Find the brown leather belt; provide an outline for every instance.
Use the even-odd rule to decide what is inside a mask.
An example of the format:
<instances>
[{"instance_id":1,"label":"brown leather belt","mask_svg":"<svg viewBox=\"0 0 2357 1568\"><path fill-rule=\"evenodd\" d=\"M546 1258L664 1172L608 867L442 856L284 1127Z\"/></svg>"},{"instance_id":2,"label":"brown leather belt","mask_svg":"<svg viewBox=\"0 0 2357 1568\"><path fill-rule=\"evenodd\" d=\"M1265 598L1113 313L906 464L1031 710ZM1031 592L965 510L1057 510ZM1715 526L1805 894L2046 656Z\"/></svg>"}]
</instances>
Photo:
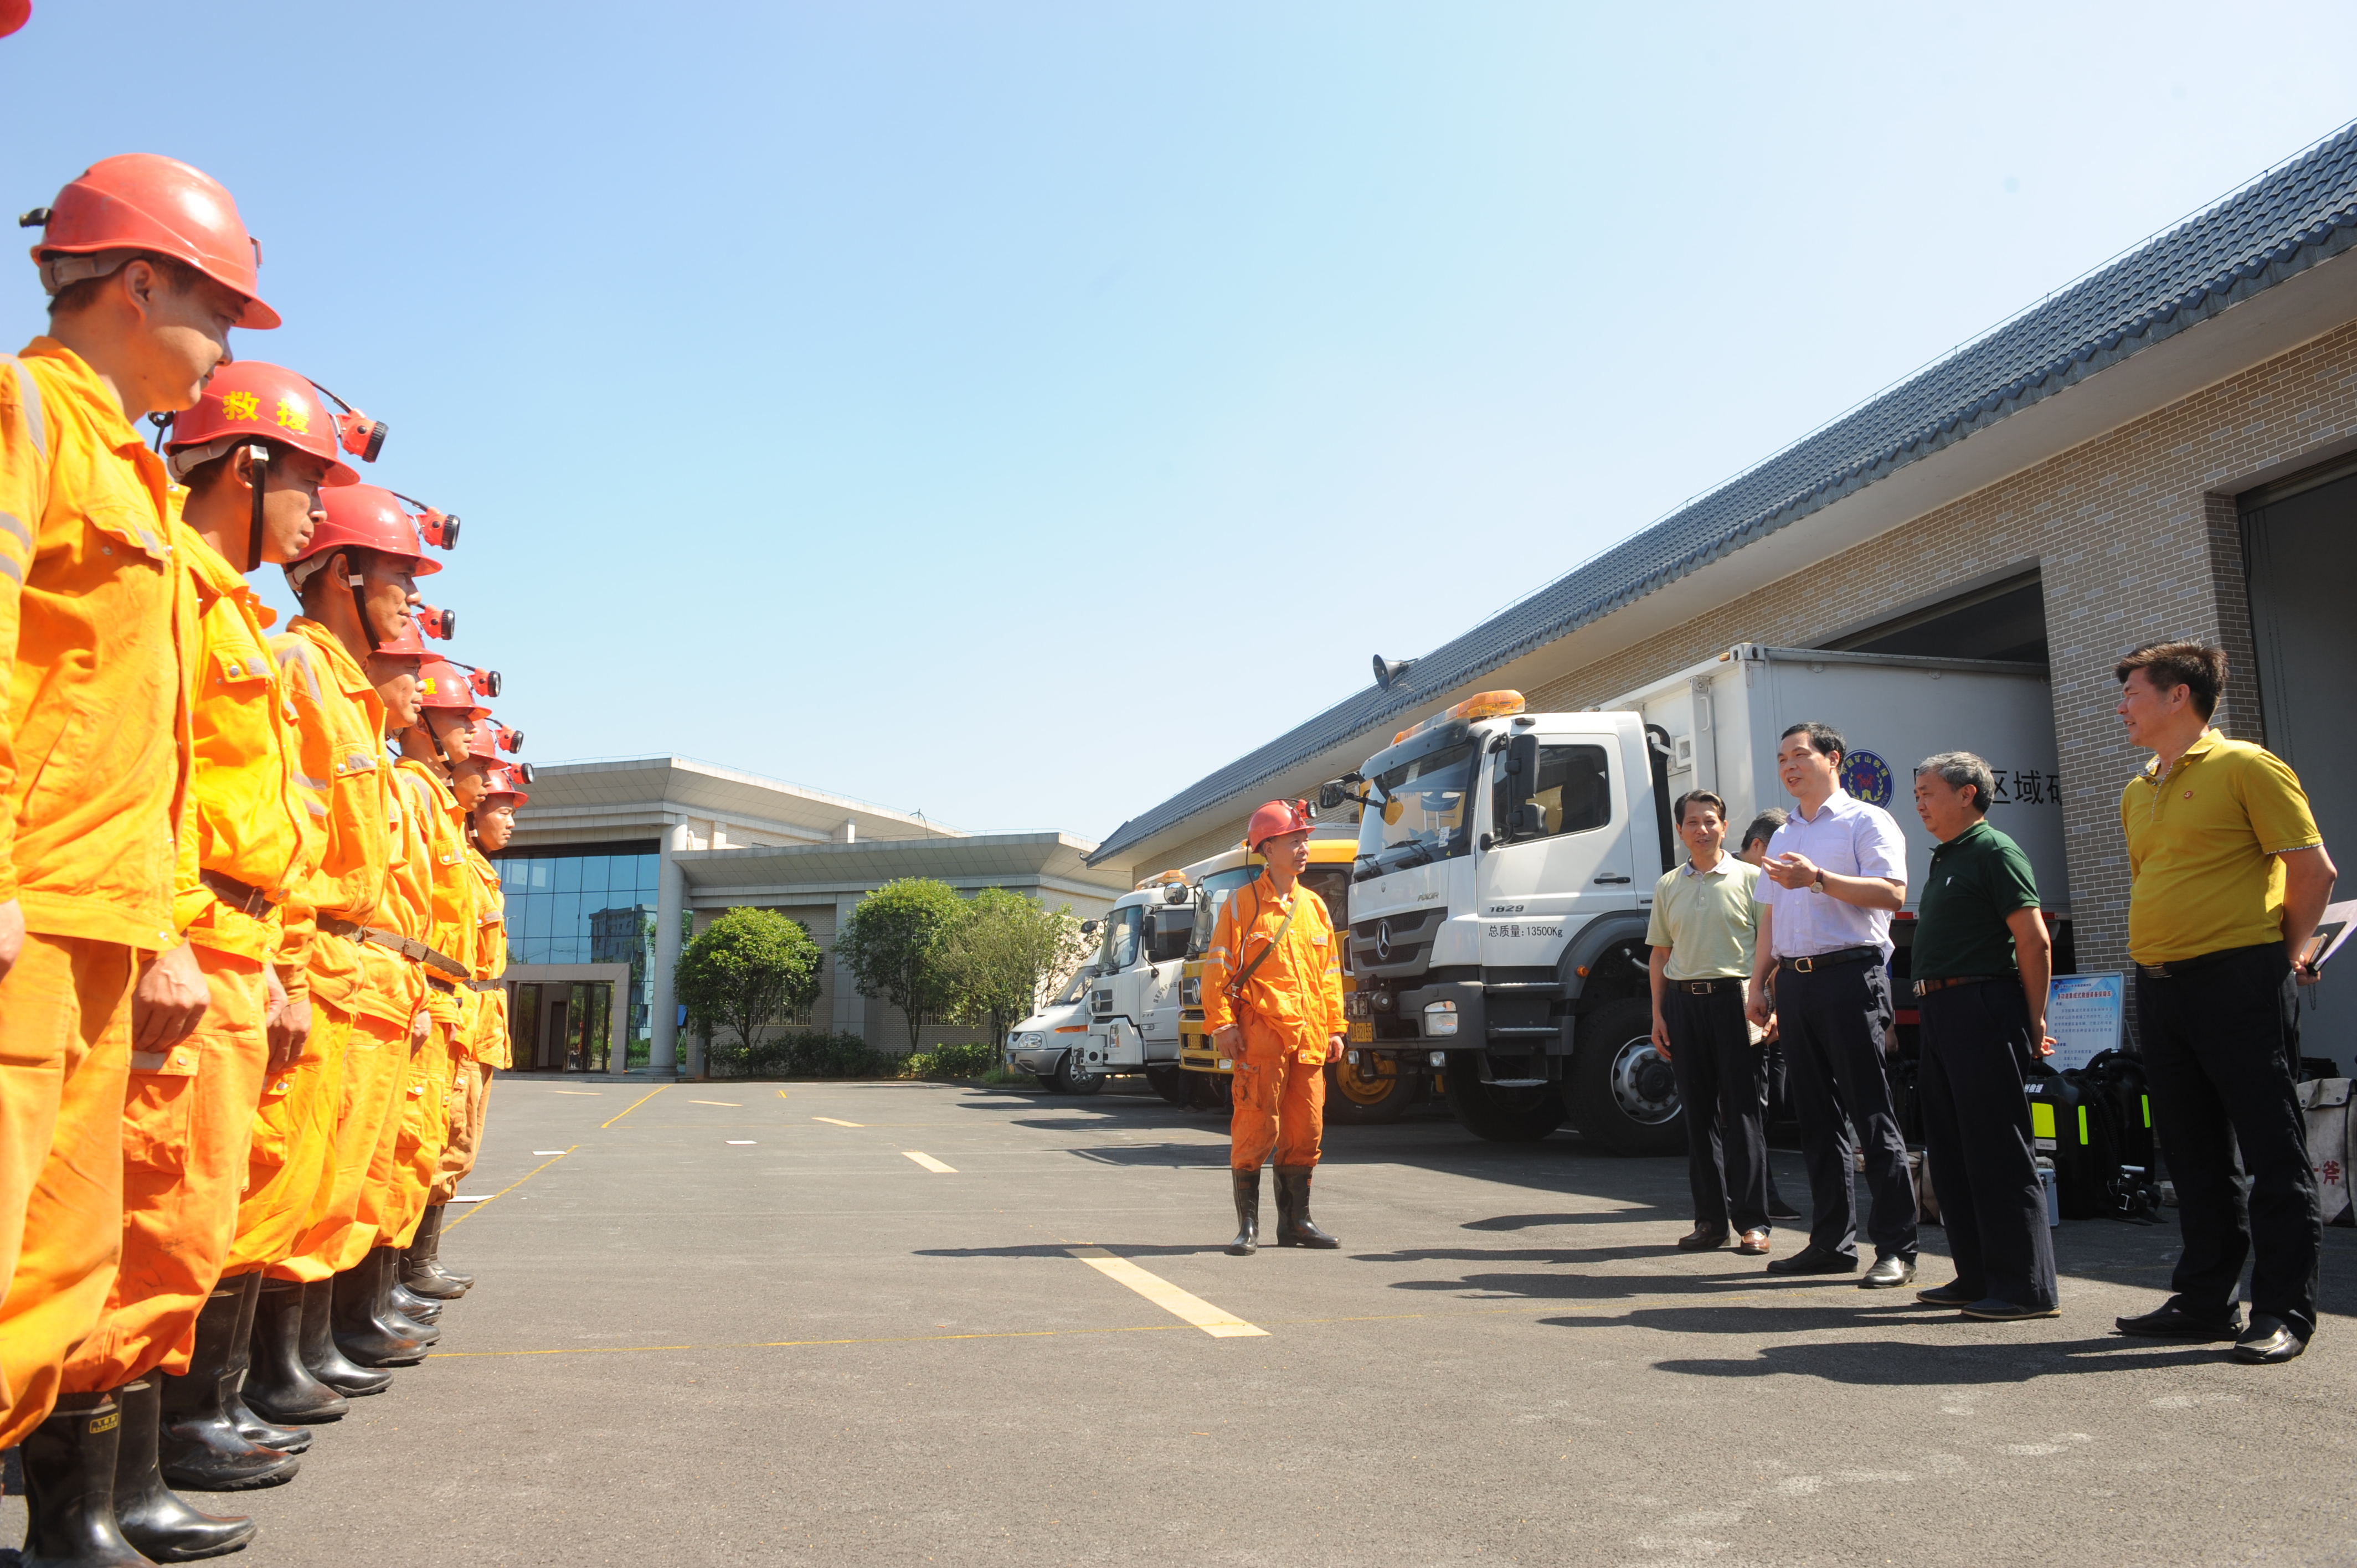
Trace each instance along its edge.
<instances>
[{"instance_id":1,"label":"brown leather belt","mask_svg":"<svg viewBox=\"0 0 2357 1568\"><path fill-rule=\"evenodd\" d=\"M454 982L469 978L469 968L425 942L383 929L368 926L340 918L322 915L317 922L319 929L328 933L375 945L411 960Z\"/></svg>"},{"instance_id":2,"label":"brown leather belt","mask_svg":"<svg viewBox=\"0 0 2357 1568\"><path fill-rule=\"evenodd\" d=\"M262 889L212 870L201 870L199 880L223 904L255 918L264 918L274 906L274 900Z\"/></svg>"},{"instance_id":3,"label":"brown leather belt","mask_svg":"<svg viewBox=\"0 0 2357 1568\"><path fill-rule=\"evenodd\" d=\"M1988 975L1972 975L1916 981L1911 984L1912 993L1918 998L1950 988L2004 980L2017 980L2018 976Z\"/></svg>"},{"instance_id":4,"label":"brown leather belt","mask_svg":"<svg viewBox=\"0 0 2357 1568\"><path fill-rule=\"evenodd\" d=\"M429 972L425 977L429 987L442 993L454 994L457 988L457 983Z\"/></svg>"}]
</instances>

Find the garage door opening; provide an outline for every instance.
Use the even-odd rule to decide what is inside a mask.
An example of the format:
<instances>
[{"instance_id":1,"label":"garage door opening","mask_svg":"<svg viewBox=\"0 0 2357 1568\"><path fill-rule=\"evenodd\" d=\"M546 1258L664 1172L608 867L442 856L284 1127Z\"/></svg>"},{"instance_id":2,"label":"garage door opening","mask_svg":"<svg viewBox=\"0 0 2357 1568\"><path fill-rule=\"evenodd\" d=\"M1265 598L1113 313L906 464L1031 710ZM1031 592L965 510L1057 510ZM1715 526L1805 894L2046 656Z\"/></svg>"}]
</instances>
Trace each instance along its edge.
<instances>
[{"instance_id":1,"label":"garage door opening","mask_svg":"<svg viewBox=\"0 0 2357 1568\"><path fill-rule=\"evenodd\" d=\"M2044 664L2050 661L2040 575L2033 568L2019 575L1917 609L1825 643L1828 650L1898 655L1998 660Z\"/></svg>"}]
</instances>

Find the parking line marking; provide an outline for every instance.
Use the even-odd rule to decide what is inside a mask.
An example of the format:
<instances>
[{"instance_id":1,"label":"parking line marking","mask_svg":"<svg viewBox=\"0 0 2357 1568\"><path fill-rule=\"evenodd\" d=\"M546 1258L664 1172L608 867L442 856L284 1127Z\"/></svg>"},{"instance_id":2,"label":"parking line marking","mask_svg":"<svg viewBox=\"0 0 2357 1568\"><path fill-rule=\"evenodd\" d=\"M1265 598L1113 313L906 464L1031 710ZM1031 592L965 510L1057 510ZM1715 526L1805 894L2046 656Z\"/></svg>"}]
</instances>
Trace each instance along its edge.
<instances>
[{"instance_id":1,"label":"parking line marking","mask_svg":"<svg viewBox=\"0 0 2357 1568\"><path fill-rule=\"evenodd\" d=\"M732 1146L748 1146L755 1144L757 1141L751 1140L726 1140L726 1144Z\"/></svg>"},{"instance_id":2,"label":"parking line marking","mask_svg":"<svg viewBox=\"0 0 2357 1568\"><path fill-rule=\"evenodd\" d=\"M864 1124L830 1117L815 1116L812 1120L844 1127L860 1127Z\"/></svg>"},{"instance_id":3,"label":"parking line marking","mask_svg":"<svg viewBox=\"0 0 2357 1568\"><path fill-rule=\"evenodd\" d=\"M1068 1248L1071 1254L1158 1306L1215 1337L1267 1337L1267 1331L1219 1308L1129 1261L1095 1247Z\"/></svg>"},{"instance_id":4,"label":"parking line marking","mask_svg":"<svg viewBox=\"0 0 2357 1568\"><path fill-rule=\"evenodd\" d=\"M569 1095L580 1097L600 1097L601 1091L580 1091L557 1090L551 1091L556 1094Z\"/></svg>"},{"instance_id":5,"label":"parking line marking","mask_svg":"<svg viewBox=\"0 0 2357 1568\"><path fill-rule=\"evenodd\" d=\"M566 1151L559 1150L536 1150L532 1152L534 1157L538 1157L563 1155Z\"/></svg>"},{"instance_id":6,"label":"parking line marking","mask_svg":"<svg viewBox=\"0 0 2357 1568\"><path fill-rule=\"evenodd\" d=\"M647 1101L660 1094L669 1085L661 1085L651 1090L619 1112L601 1124L601 1130L608 1128L615 1122L625 1117Z\"/></svg>"},{"instance_id":7,"label":"parking line marking","mask_svg":"<svg viewBox=\"0 0 2357 1568\"><path fill-rule=\"evenodd\" d=\"M726 1102L696 1100L690 1102L700 1105L719 1106L733 1108L741 1108L741 1102Z\"/></svg>"},{"instance_id":8,"label":"parking line marking","mask_svg":"<svg viewBox=\"0 0 2357 1568\"><path fill-rule=\"evenodd\" d=\"M938 1174L957 1174L953 1167L924 1153L917 1151L903 1151L904 1155L927 1170Z\"/></svg>"},{"instance_id":9,"label":"parking line marking","mask_svg":"<svg viewBox=\"0 0 2357 1568\"><path fill-rule=\"evenodd\" d=\"M479 1206L494 1200L527 1182L579 1145L576 1144L563 1154L553 1156L497 1192L480 1197L467 1200L478 1207L468 1208L467 1213L448 1219L444 1230L455 1230L479 1210Z\"/></svg>"}]
</instances>

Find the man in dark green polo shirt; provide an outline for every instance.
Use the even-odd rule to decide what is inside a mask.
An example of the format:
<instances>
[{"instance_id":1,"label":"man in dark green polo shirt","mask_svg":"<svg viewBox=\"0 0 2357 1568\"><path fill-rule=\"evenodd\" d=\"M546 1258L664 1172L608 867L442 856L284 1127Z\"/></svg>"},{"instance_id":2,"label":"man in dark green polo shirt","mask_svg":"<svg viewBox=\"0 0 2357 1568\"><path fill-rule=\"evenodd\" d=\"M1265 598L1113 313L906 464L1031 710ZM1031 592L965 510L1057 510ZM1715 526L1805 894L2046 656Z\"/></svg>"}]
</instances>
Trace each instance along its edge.
<instances>
[{"instance_id":1,"label":"man in dark green polo shirt","mask_svg":"<svg viewBox=\"0 0 2357 1568\"><path fill-rule=\"evenodd\" d=\"M1989 766L1970 752L1947 752L1926 758L1913 769L1917 813L1938 843L1923 879L1910 960L1921 1050L1918 1086L1931 1174L1956 1273L1952 1283L1918 1292L1921 1301L1958 1307L1968 1317L1997 1321L2051 1316L2060 1307L2056 1271L2024 1087L2032 1064L2053 1047L2044 1033L2051 952L2031 867L2016 843L1984 820L1996 786Z\"/></svg>"}]
</instances>

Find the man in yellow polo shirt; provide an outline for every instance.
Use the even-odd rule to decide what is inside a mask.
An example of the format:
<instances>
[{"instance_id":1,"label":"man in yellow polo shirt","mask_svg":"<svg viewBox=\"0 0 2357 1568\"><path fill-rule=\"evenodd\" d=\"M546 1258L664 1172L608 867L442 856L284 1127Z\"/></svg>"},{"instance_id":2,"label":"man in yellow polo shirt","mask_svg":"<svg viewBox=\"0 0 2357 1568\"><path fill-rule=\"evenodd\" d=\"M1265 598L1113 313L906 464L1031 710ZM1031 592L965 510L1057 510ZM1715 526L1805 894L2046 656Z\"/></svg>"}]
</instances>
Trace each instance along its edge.
<instances>
[{"instance_id":1,"label":"man in yellow polo shirt","mask_svg":"<svg viewBox=\"0 0 2357 1568\"><path fill-rule=\"evenodd\" d=\"M1648 934L1654 1048L1672 1064L1684 1115L1695 1225L1676 1245L1685 1251L1715 1250L1727 1244L1731 1226L1739 1232L1738 1252L1762 1256L1770 1251L1764 1123L1764 1051L1752 1038L1745 1014L1746 981L1752 969L1758 928L1758 867L1726 853L1726 804L1717 794L1697 790L1680 797L1674 809L1677 831L1691 857L1657 881Z\"/></svg>"},{"instance_id":2,"label":"man in yellow polo shirt","mask_svg":"<svg viewBox=\"0 0 2357 1568\"><path fill-rule=\"evenodd\" d=\"M2169 641L2141 647L2118 662L2119 712L2131 741L2156 755L2123 791L2121 815L2130 862L2129 950L2137 965L2139 1031L2159 1144L2176 1186L2183 1246L2169 1301L2154 1312L2116 1321L2127 1334L2233 1339L2236 1359L2270 1364L2298 1357L2315 1329L2321 1229L2297 1088L2295 958L2319 919L2337 875L2292 768L2261 746L2227 738L2208 725L2227 672L2223 651L2194 641ZM2235 1294L2243 1268L2254 1252L2251 1326L2244 1330ZM2237 1181L2237 1149L2252 1181L2246 1205Z\"/></svg>"}]
</instances>

